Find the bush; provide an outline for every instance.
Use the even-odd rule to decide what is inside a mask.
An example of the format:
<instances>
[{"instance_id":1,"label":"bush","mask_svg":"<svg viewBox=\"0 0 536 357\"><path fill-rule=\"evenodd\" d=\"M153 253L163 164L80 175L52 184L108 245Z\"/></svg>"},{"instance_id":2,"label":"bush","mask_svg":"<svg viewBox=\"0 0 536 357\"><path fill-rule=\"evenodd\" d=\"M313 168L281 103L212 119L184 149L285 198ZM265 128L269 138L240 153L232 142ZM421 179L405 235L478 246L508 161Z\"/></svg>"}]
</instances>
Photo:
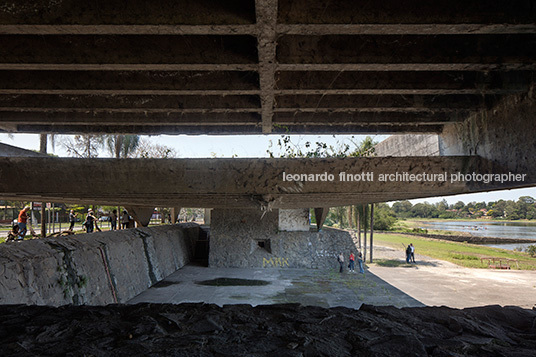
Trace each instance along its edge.
<instances>
[{"instance_id":1,"label":"bush","mask_svg":"<svg viewBox=\"0 0 536 357\"><path fill-rule=\"evenodd\" d=\"M536 245L529 245L526 249L525 251L532 257L536 257Z\"/></svg>"}]
</instances>

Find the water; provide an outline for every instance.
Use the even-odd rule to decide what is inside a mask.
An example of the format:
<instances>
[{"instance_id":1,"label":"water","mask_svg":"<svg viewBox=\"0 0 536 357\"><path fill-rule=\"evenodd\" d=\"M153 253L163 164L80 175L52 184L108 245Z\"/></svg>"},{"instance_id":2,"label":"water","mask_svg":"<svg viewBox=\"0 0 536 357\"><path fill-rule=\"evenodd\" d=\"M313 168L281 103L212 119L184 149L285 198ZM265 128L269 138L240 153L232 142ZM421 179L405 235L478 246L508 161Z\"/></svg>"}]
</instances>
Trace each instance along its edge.
<instances>
[{"instance_id":1,"label":"water","mask_svg":"<svg viewBox=\"0 0 536 357\"><path fill-rule=\"evenodd\" d=\"M419 221L419 227L429 229L451 231L462 232L466 232L474 236L499 237L521 239L536 239L536 222L500 222L478 221ZM520 247L524 249L528 246L535 243L517 243L513 244L487 244L487 246L511 250Z\"/></svg>"}]
</instances>

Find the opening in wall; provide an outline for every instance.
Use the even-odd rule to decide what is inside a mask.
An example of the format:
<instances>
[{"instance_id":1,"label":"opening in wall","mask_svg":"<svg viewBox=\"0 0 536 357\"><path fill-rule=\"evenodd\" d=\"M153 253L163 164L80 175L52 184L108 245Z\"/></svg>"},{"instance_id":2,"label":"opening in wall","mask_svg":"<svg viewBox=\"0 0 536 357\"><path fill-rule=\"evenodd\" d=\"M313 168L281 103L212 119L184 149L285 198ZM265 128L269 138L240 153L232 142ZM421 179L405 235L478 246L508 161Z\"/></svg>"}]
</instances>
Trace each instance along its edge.
<instances>
[{"instance_id":1,"label":"opening in wall","mask_svg":"<svg viewBox=\"0 0 536 357\"><path fill-rule=\"evenodd\" d=\"M259 248L264 250L268 252L269 253L271 253L271 250L270 239L267 239L263 240L258 240L256 241Z\"/></svg>"}]
</instances>

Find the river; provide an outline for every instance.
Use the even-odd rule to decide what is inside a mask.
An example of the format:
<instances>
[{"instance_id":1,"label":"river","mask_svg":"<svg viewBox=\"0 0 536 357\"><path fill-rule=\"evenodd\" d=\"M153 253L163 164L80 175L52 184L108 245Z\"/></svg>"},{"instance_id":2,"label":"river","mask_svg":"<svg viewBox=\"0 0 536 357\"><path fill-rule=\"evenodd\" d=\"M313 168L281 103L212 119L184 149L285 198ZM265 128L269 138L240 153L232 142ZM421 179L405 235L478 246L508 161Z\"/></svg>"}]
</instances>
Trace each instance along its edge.
<instances>
[{"instance_id":1,"label":"river","mask_svg":"<svg viewBox=\"0 0 536 357\"><path fill-rule=\"evenodd\" d=\"M427 229L463 232L469 233L474 236L501 237L507 238L526 239L536 239L536 222L501 222L479 221L452 221L446 220L444 221L418 221L419 227ZM532 243L517 243L515 244L485 244L488 246L511 250L521 246L524 249Z\"/></svg>"}]
</instances>

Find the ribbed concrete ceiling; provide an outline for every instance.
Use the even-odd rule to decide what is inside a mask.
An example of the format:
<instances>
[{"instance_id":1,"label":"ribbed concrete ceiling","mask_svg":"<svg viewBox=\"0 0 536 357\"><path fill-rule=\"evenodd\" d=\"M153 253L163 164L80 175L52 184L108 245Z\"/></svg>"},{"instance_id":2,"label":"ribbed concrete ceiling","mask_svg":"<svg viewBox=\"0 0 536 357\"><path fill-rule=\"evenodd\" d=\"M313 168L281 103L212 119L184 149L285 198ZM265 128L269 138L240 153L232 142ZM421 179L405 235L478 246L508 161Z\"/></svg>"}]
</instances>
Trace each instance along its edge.
<instances>
[{"instance_id":1,"label":"ribbed concrete ceiling","mask_svg":"<svg viewBox=\"0 0 536 357\"><path fill-rule=\"evenodd\" d=\"M536 2L527 0L429 0L337 1L315 0L222 0L100 1L50 0L46 1L0 1L0 130L13 132L178 134L333 133L439 132L445 123L461 121L481 109L491 107L504 96L528 91L536 70Z\"/></svg>"}]
</instances>

